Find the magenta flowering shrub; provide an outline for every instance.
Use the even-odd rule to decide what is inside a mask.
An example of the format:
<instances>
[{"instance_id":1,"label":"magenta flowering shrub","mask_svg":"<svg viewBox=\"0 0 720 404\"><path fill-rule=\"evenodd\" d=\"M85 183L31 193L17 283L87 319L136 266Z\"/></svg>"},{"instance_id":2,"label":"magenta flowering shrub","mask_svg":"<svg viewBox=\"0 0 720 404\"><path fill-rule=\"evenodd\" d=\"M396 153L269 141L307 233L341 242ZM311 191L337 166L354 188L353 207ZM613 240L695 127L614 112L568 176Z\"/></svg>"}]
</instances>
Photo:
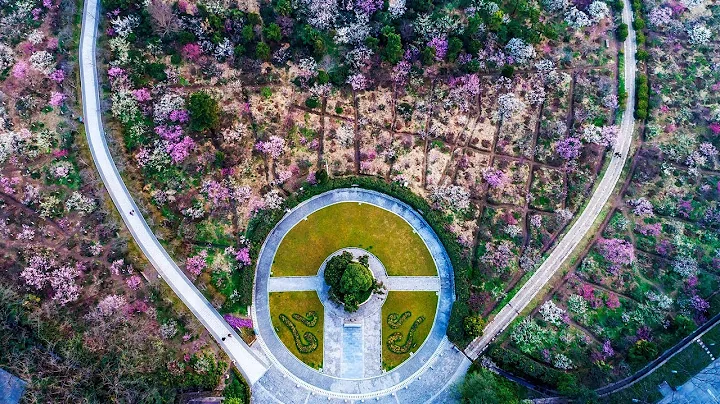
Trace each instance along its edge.
<instances>
[{"instance_id":1,"label":"magenta flowering shrub","mask_svg":"<svg viewBox=\"0 0 720 404\"><path fill-rule=\"evenodd\" d=\"M609 262L614 266L627 265L632 264L635 259L634 247L630 242L619 239L600 239L597 243L600 254Z\"/></svg>"},{"instance_id":2,"label":"magenta flowering shrub","mask_svg":"<svg viewBox=\"0 0 720 404\"><path fill-rule=\"evenodd\" d=\"M238 263L244 266L249 266L253 263L252 262L250 255L250 248L248 247L241 247L237 252L235 256L236 259Z\"/></svg>"},{"instance_id":3,"label":"magenta flowering shrub","mask_svg":"<svg viewBox=\"0 0 720 404\"><path fill-rule=\"evenodd\" d=\"M268 141L258 141L255 146L256 150L273 158L277 158L281 156L284 152L286 143L284 139L278 136L273 135L269 137Z\"/></svg>"},{"instance_id":4,"label":"magenta flowering shrub","mask_svg":"<svg viewBox=\"0 0 720 404\"><path fill-rule=\"evenodd\" d=\"M208 254L206 250L202 250L196 255L187 259L186 262L186 268L192 275L197 276L201 274L203 270L207 268L207 258Z\"/></svg>"},{"instance_id":5,"label":"magenta flowering shrub","mask_svg":"<svg viewBox=\"0 0 720 404\"><path fill-rule=\"evenodd\" d=\"M66 95L60 92L52 92L51 95L49 102L49 105L53 107L60 107L64 102L67 97L66 96Z\"/></svg>"},{"instance_id":6,"label":"magenta flowering shrub","mask_svg":"<svg viewBox=\"0 0 720 404\"><path fill-rule=\"evenodd\" d=\"M166 150L169 154L173 163L178 164L182 162L189 156L191 151L195 148L195 143L193 139L186 135L180 142L172 144L172 142L166 146Z\"/></svg>"},{"instance_id":7,"label":"magenta flowering shrub","mask_svg":"<svg viewBox=\"0 0 720 404\"><path fill-rule=\"evenodd\" d=\"M247 328L252 328L253 326L252 320L248 318L243 318L237 317L226 313L223 317L227 323L231 326L236 329Z\"/></svg>"},{"instance_id":8,"label":"magenta flowering shrub","mask_svg":"<svg viewBox=\"0 0 720 404\"><path fill-rule=\"evenodd\" d=\"M582 143L578 138L572 137L567 137L560 140L555 143L555 150L562 159L567 160L573 160L577 159L580 155L582 147Z\"/></svg>"},{"instance_id":9,"label":"magenta flowering shrub","mask_svg":"<svg viewBox=\"0 0 720 404\"><path fill-rule=\"evenodd\" d=\"M183 57L191 61L198 61L202 53L202 48L196 43L190 43L185 45L184 45L181 51Z\"/></svg>"}]
</instances>

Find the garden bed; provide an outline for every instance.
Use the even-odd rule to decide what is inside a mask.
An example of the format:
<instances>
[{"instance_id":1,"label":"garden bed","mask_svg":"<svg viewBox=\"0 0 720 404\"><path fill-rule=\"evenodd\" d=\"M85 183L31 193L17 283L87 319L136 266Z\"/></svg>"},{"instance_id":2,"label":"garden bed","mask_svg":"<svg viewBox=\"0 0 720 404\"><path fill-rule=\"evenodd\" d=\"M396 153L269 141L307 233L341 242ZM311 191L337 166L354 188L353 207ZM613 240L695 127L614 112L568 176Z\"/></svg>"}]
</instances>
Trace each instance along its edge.
<instances>
[{"instance_id":1,"label":"garden bed","mask_svg":"<svg viewBox=\"0 0 720 404\"><path fill-rule=\"evenodd\" d=\"M324 308L315 291L304 291L300 292L278 292L269 294L271 320L275 331L279 338L292 354L309 366L318 369L322 367L323 361L323 338ZM306 338L308 332L315 337ZM297 335L293 334L292 327L297 331Z\"/></svg>"},{"instance_id":2,"label":"garden bed","mask_svg":"<svg viewBox=\"0 0 720 404\"><path fill-rule=\"evenodd\" d=\"M412 353L417 351L429 334L433 324L438 301L437 292L408 292L390 291L382 308L382 367L386 370L390 370L396 367L409 358ZM410 345L407 340L410 329L414 328L412 335L414 343ZM400 333L401 335L391 338L394 333ZM394 342L388 343L389 338ZM390 346L394 347L392 352ZM393 314L397 315L389 318Z\"/></svg>"}]
</instances>

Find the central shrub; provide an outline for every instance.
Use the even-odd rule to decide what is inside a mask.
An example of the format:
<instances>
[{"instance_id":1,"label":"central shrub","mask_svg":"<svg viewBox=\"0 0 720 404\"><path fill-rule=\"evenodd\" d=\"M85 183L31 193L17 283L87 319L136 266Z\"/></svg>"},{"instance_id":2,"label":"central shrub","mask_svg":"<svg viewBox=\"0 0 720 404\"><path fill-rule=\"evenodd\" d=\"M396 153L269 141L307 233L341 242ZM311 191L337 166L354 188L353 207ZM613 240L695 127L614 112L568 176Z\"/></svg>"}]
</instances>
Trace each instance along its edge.
<instances>
[{"instance_id":1,"label":"central shrub","mask_svg":"<svg viewBox=\"0 0 720 404\"><path fill-rule=\"evenodd\" d=\"M368 267L369 256L362 256L356 261L351 253L346 251L341 254L331 258L326 265L324 275L325 282L330 286L330 297L334 300L344 304L345 310L351 312L356 311L361 303L368 299L375 288L376 284L372 273Z\"/></svg>"}]
</instances>

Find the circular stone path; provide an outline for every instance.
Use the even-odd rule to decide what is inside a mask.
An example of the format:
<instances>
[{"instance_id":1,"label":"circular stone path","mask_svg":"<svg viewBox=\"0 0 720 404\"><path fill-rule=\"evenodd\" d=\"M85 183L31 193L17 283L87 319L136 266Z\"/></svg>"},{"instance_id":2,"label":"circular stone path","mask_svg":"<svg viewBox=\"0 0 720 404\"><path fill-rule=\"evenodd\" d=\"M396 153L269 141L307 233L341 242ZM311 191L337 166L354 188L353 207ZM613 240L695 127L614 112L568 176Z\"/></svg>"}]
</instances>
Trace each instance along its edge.
<instances>
[{"instance_id":1,"label":"circular stone path","mask_svg":"<svg viewBox=\"0 0 720 404\"><path fill-rule=\"evenodd\" d=\"M302 203L285 215L270 233L262 247L257 265L252 309L258 345L271 366L269 373L253 386L255 402L313 402L312 396L344 400L362 400L373 397L375 401L397 401L400 397L417 402L432 401L447 394L448 384L462 376L469 365L468 359L447 340L446 330L454 298L453 270L449 258L437 236L420 214L401 201L379 192L355 188L333 190L316 196ZM316 276L294 277L269 277L275 254L284 236L298 223L314 212L339 202L354 202L370 204L401 216L423 240L432 256L438 272L438 277L387 277L385 285L388 290L435 290L438 295L438 304L432 329L422 345L409 359L391 371L369 375L366 371L363 377L343 377L340 362L327 355L341 356L341 352L326 349L322 373L304 364L288 350L273 329L269 307L269 291L313 290L320 291L325 287L323 278ZM377 333L378 345L374 354L366 341L364 348L380 360L381 337L379 331L381 320L378 315ZM331 342L332 336L323 335L325 343ZM369 338L366 331L364 339Z\"/></svg>"}]
</instances>

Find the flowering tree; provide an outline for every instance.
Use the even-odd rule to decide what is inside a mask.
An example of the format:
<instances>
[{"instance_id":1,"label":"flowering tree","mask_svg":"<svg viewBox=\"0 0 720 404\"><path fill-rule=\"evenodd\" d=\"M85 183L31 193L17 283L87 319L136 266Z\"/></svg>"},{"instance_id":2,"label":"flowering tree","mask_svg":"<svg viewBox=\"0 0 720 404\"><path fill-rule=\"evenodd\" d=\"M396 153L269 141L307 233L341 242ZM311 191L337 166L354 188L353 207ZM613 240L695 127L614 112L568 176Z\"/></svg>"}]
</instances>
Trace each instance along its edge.
<instances>
[{"instance_id":1,"label":"flowering tree","mask_svg":"<svg viewBox=\"0 0 720 404\"><path fill-rule=\"evenodd\" d=\"M196 255L187 259L186 262L186 268L192 275L197 276L201 274L203 270L207 267L207 262L206 260L208 255L206 250L202 250Z\"/></svg>"},{"instance_id":2,"label":"flowering tree","mask_svg":"<svg viewBox=\"0 0 720 404\"><path fill-rule=\"evenodd\" d=\"M604 19L610 16L610 10L608 6L605 2L596 0L591 3L588 8L588 13L594 23L596 23L603 19Z\"/></svg>"},{"instance_id":3,"label":"flowering tree","mask_svg":"<svg viewBox=\"0 0 720 404\"><path fill-rule=\"evenodd\" d=\"M690 43L693 45L704 45L709 42L713 35L712 31L704 24L698 23L693 25L687 29L687 33L689 37Z\"/></svg>"},{"instance_id":4,"label":"flowering tree","mask_svg":"<svg viewBox=\"0 0 720 404\"><path fill-rule=\"evenodd\" d=\"M569 160L573 160L579 157L581 152L582 144L578 138L572 137L567 137L560 140L555 143L555 150L562 159Z\"/></svg>"},{"instance_id":5,"label":"flowering tree","mask_svg":"<svg viewBox=\"0 0 720 404\"><path fill-rule=\"evenodd\" d=\"M651 25L656 28L663 27L671 23L672 19L672 9L668 7L656 7L649 12L648 16L648 20Z\"/></svg>"},{"instance_id":6,"label":"flowering tree","mask_svg":"<svg viewBox=\"0 0 720 404\"><path fill-rule=\"evenodd\" d=\"M575 29L580 29L591 25L592 21L590 17L584 12L579 10L577 7L573 6L566 12L565 16L565 20L567 24L571 27Z\"/></svg>"},{"instance_id":7,"label":"flowering tree","mask_svg":"<svg viewBox=\"0 0 720 404\"><path fill-rule=\"evenodd\" d=\"M79 269L75 266L66 265L60 266L53 260L41 255L35 255L30 258L27 266L23 270L20 275L28 285L38 290L42 290L49 286L52 293L52 299L62 306L78 299L80 288L75 281L80 275Z\"/></svg>"},{"instance_id":8,"label":"flowering tree","mask_svg":"<svg viewBox=\"0 0 720 404\"><path fill-rule=\"evenodd\" d=\"M284 139L278 136L274 135L269 137L268 141L257 141L255 148L262 153L267 155L275 159L284 153L284 149L286 144Z\"/></svg>"},{"instance_id":9,"label":"flowering tree","mask_svg":"<svg viewBox=\"0 0 720 404\"><path fill-rule=\"evenodd\" d=\"M448 48L448 44L447 40L443 37L433 37L426 45L431 48L435 51L435 60L442 61L445 57L447 53Z\"/></svg>"},{"instance_id":10,"label":"flowering tree","mask_svg":"<svg viewBox=\"0 0 720 404\"><path fill-rule=\"evenodd\" d=\"M506 270L510 265L515 257L515 255L512 250L512 244L506 240L502 240L499 244L495 245L491 243L486 243L486 252L482 258L483 262L500 271Z\"/></svg>"},{"instance_id":11,"label":"flowering tree","mask_svg":"<svg viewBox=\"0 0 720 404\"><path fill-rule=\"evenodd\" d=\"M633 208L633 213L638 216L643 217L650 217L654 216L653 207L652 203L644 197L642 197L628 202Z\"/></svg>"},{"instance_id":12,"label":"flowering tree","mask_svg":"<svg viewBox=\"0 0 720 404\"><path fill-rule=\"evenodd\" d=\"M563 319L565 315L565 311L559 307L552 301L548 299L540 308L540 315L542 316L543 320L557 326L563 323Z\"/></svg>"},{"instance_id":13,"label":"flowering tree","mask_svg":"<svg viewBox=\"0 0 720 404\"><path fill-rule=\"evenodd\" d=\"M498 96L498 108L497 115L500 120L505 120L510 118L514 116L525 108L525 104L513 93L506 93Z\"/></svg>"},{"instance_id":14,"label":"flowering tree","mask_svg":"<svg viewBox=\"0 0 720 404\"><path fill-rule=\"evenodd\" d=\"M634 249L633 245L627 241L615 238L613 239L600 239L598 242L598 249L601 255L615 267L632 264L635 260Z\"/></svg>"},{"instance_id":15,"label":"flowering tree","mask_svg":"<svg viewBox=\"0 0 720 404\"><path fill-rule=\"evenodd\" d=\"M516 64L525 64L530 62L535 56L535 51L532 45L527 43L521 39L517 38L513 38L506 44L505 49Z\"/></svg>"},{"instance_id":16,"label":"flowering tree","mask_svg":"<svg viewBox=\"0 0 720 404\"><path fill-rule=\"evenodd\" d=\"M433 188L430 195L430 199L437 204L445 208L455 210L457 211L466 209L470 207L470 194L465 188L455 185L448 186L438 187Z\"/></svg>"},{"instance_id":17,"label":"flowering tree","mask_svg":"<svg viewBox=\"0 0 720 404\"><path fill-rule=\"evenodd\" d=\"M492 188L500 188L504 186L507 181L507 177L505 173L497 168L492 167L488 167L483 170L483 178L488 184Z\"/></svg>"}]
</instances>

